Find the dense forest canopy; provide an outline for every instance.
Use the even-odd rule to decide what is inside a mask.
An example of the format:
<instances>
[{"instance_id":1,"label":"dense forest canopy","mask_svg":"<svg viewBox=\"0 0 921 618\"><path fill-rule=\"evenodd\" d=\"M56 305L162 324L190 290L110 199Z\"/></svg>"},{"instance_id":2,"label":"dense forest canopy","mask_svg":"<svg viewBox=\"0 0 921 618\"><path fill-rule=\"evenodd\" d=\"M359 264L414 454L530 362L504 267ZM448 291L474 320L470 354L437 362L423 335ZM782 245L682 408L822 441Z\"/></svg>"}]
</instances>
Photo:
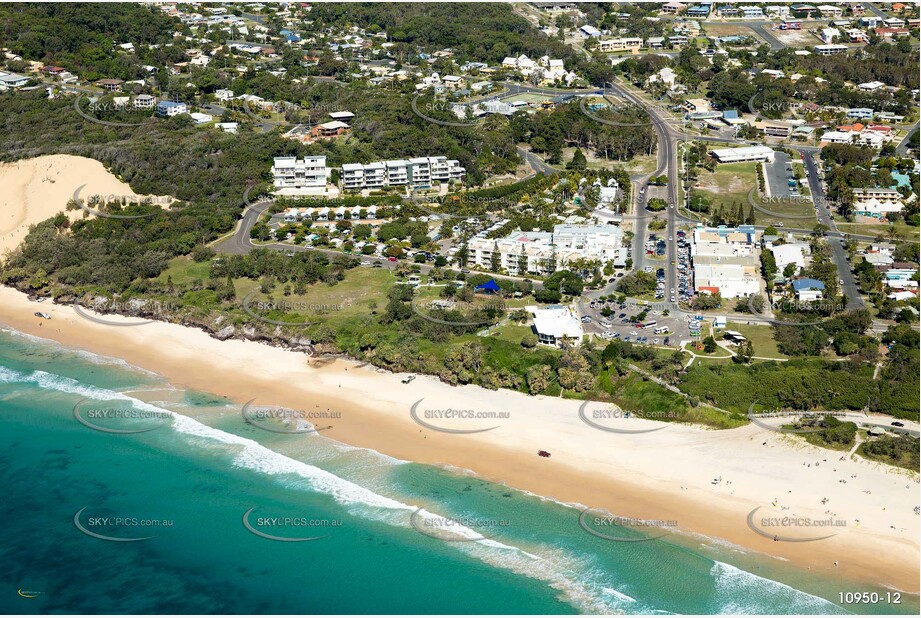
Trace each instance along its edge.
<instances>
[{"instance_id":1,"label":"dense forest canopy","mask_svg":"<svg viewBox=\"0 0 921 618\"><path fill-rule=\"evenodd\" d=\"M525 19L513 13L510 6L499 3L451 3L325 3L314 5L311 13L318 23L342 25L349 24L365 28L375 26L385 29L391 41L410 43L422 49L451 48L469 58L488 63L499 63L504 57L525 54L535 58L545 55L566 60L574 57L574 49L547 36L535 28Z\"/></svg>"},{"instance_id":2,"label":"dense forest canopy","mask_svg":"<svg viewBox=\"0 0 921 618\"><path fill-rule=\"evenodd\" d=\"M131 42L136 45L162 45L170 42L179 22L146 5L129 3L5 3L0 6L0 47L8 48L25 59L57 63L88 79L96 79L103 76L126 79L139 78L141 69L112 51L115 44Z\"/></svg>"}]
</instances>

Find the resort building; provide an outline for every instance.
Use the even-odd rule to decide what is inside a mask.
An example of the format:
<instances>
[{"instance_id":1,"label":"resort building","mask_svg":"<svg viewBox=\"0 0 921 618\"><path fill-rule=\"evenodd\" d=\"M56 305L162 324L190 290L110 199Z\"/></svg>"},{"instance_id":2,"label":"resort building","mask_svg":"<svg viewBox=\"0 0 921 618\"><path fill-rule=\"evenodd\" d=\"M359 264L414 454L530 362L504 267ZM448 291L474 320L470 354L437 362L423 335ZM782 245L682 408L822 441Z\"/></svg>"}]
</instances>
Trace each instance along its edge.
<instances>
[{"instance_id":1,"label":"resort building","mask_svg":"<svg viewBox=\"0 0 921 618\"><path fill-rule=\"evenodd\" d=\"M506 237L498 239L488 238L482 232L468 242L469 259L478 266L487 269L498 269L513 275L535 274L548 275L557 270L571 267L579 261L594 261L601 265L612 262L615 267L625 268L628 250L623 244L623 232L617 225L557 225L552 232L514 232Z\"/></svg>"},{"instance_id":2,"label":"resort building","mask_svg":"<svg viewBox=\"0 0 921 618\"><path fill-rule=\"evenodd\" d=\"M888 137L877 131L830 131L823 134L820 138L822 142L833 144L847 144L869 146L875 148L881 148Z\"/></svg>"},{"instance_id":3,"label":"resort building","mask_svg":"<svg viewBox=\"0 0 921 618\"><path fill-rule=\"evenodd\" d=\"M629 51L635 53L639 51L643 44L643 39L638 37L627 37L621 38L598 40L598 50L605 53L624 51Z\"/></svg>"},{"instance_id":4,"label":"resort building","mask_svg":"<svg viewBox=\"0 0 921 618\"><path fill-rule=\"evenodd\" d=\"M331 171L326 167L326 156L308 156L301 160L296 157L275 157L272 169L274 180L275 193L281 195L321 195L327 193L327 182Z\"/></svg>"},{"instance_id":5,"label":"resort building","mask_svg":"<svg viewBox=\"0 0 921 618\"><path fill-rule=\"evenodd\" d=\"M888 218L888 214L901 212L904 206L902 196L897 190L888 188L866 188L864 189L852 189L852 194L854 199L853 208L855 215L872 217L879 219Z\"/></svg>"},{"instance_id":6,"label":"resort building","mask_svg":"<svg viewBox=\"0 0 921 618\"><path fill-rule=\"evenodd\" d=\"M449 160L442 156L416 158L405 160L393 160L374 162L367 164L346 164L342 166L342 187L346 190L377 189L387 187L408 185L414 188L427 188L439 183L463 179L466 171L457 160Z\"/></svg>"}]
</instances>

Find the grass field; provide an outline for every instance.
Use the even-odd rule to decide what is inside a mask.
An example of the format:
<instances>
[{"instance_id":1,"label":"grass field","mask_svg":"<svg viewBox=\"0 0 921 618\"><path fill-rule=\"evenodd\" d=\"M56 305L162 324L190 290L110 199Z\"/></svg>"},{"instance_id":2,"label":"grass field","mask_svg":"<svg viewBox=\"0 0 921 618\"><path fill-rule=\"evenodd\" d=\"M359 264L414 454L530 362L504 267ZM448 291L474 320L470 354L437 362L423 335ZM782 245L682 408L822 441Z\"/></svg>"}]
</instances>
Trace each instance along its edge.
<instances>
[{"instance_id":1,"label":"grass field","mask_svg":"<svg viewBox=\"0 0 921 618\"><path fill-rule=\"evenodd\" d=\"M919 238L919 228L907 224L903 222L893 224L883 223L876 224L866 223L849 223L836 221L836 225L841 232L873 236L881 235L888 240L890 229L894 228L896 233L901 239L910 240L917 242Z\"/></svg>"},{"instance_id":2,"label":"grass field","mask_svg":"<svg viewBox=\"0 0 921 618\"><path fill-rule=\"evenodd\" d=\"M185 285L192 282L196 279L200 279L204 281L208 279L212 261L200 262L195 262L191 259L187 257L176 257L171 260L167 269L161 273L157 280L166 283L169 279L177 286Z\"/></svg>"},{"instance_id":3,"label":"grass field","mask_svg":"<svg viewBox=\"0 0 921 618\"><path fill-rule=\"evenodd\" d=\"M717 210L721 207L726 208L742 205L747 215L750 208L748 204L748 195L751 189L757 186L756 163L750 162L741 163L719 164L713 173L703 170L699 172L698 182L693 191L702 195L709 200L712 210Z\"/></svg>"},{"instance_id":4,"label":"grass field","mask_svg":"<svg viewBox=\"0 0 921 618\"><path fill-rule=\"evenodd\" d=\"M716 351L712 354L707 354L703 349L697 350L691 342L683 347L681 351L690 352L703 359L731 359L732 355L725 349L718 347ZM702 332L701 337L702 340L707 337ZM718 340L718 335L713 337Z\"/></svg>"},{"instance_id":5,"label":"grass field","mask_svg":"<svg viewBox=\"0 0 921 618\"><path fill-rule=\"evenodd\" d=\"M751 342L754 348L755 356L761 357L780 358L789 358L780 353L773 335L773 329L767 325L751 325L731 322L727 322L727 329L739 332Z\"/></svg>"},{"instance_id":6,"label":"grass field","mask_svg":"<svg viewBox=\"0 0 921 618\"><path fill-rule=\"evenodd\" d=\"M649 155L635 157L626 163L625 167L631 175L643 175L652 174L656 169L658 163L656 155Z\"/></svg>"},{"instance_id":7,"label":"grass field","mask_svg":"<svg viewBox=\"0 0 921 618\"><path fill-rule=\"evenodd\" d=\"M353 317L369 315L384 308L388 302L387 293L396 281L390 271L383 269L357 268L349 271L345 279L333 285L318 283L310 285L304 294L283 295L284 285L278 283L270 295L266 295L258 291L259 281L247 279L234 280L236 294L241 303L244 298L250 298L254 301L265 300L270 296L277 302L292 307L292 311L284 312L284 317L266 316L272 319L299 321L307 321L315 317L322 317L324 321L335 327L336 323Z\"/></svg>"}]
</instances>

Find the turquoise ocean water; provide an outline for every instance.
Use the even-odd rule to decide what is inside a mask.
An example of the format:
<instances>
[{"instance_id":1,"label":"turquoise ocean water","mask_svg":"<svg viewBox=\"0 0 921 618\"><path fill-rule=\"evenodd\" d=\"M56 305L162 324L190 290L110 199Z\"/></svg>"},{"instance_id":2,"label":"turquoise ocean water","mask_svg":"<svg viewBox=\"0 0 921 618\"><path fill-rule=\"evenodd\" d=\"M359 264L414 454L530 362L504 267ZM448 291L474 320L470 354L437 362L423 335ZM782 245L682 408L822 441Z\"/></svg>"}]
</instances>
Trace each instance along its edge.
<instances>
[{"instance_id":1,"label":"turquoise ocean water","mask_svg":"<svg viewBox=\"0 0 921 618\"><path fill-rule=\"evenodd\" d=\"M0 548L0 611L7 613L439 613L557 614L578 613L765 613L798 614L855 613L918 613L917 597L903 597L902 605L844 606L838 602L839 590L873 590L869 586L828 579L712 540L674 535L641 542L615 542L590 534L579 525L579 510L480 480L466 473L398 461L371 451L348 447L313 433L273 433L244 422L239 406L203 393L176 391L158 377L121 363L0 329L0 509L4 533ZM446 535L422 525L436 515L472 524ZM154 418L97 418L90 416L104 410L133 410ZM74 416L104 427L122 430L151 429L142 433L116 434L89 429ZM245 527L244 520L257 532L284 539L317 538L308 542L267 539ZM626 530L627 538L643 540L645 532Z\"/></svg>"}]
</instances>

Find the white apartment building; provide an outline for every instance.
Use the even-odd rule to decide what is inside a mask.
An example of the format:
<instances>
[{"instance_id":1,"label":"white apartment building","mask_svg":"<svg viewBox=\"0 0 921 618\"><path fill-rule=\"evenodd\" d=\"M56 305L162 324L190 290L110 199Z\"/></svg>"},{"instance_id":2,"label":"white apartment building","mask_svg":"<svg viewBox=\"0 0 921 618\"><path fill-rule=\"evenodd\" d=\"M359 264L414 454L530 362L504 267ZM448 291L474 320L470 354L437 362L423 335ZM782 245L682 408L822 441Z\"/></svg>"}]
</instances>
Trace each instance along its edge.
<instances>
[{"instance_id":1,"label":"white apartment building","mask_svg":"<svg viewBox=\"0 0 921 618\"><path fill-rule=\"evenodd\" d=\"M598 40L598 50L603 53L608 53L629 50L635 52L639 50L643 44L643 39L638 37L625 37L623 38L618 38L602 40Z\"/></svg>"},{"instance_id":2,"label":"white apartment building","mask_svg":"<svg viewBox=\"0 0 921 618\"><path fill-rule=\"evenodd\" d=\"M331 171L326 167L326 156L308 156L301 160L296 157L275 157L272 169L274 180L275 193L281 195L318 195L327 194L327 184Z\"/></svg>"},{"instance_id":3,"label":"white apartment building","mask_svg":"<svg viewBox=\"0 0 921 618\"><path fill-rule=\"evenodd\" d=\"M449 160L443 156L433 156L408 159L382 161L365 164L356 163L342 165L342 187L346 190L377 189L386 187L409 185L414 188L426 188L438 183L462 179L466 171L457 160Z\"/></svg>"},{"instance_id":4,"label":"white apartment building","mask_svg":"<svg viewBox=\"0 0 921 618\"><path fill-rule=\"evenodd\" d=\"M469 260L481 268L490 269L494 266L494 254L498 252L497 264L500 269L514 275L522 275L527 273L546 274L553 272L551 267L554 263L557 270L563 270L580 260L595 260L603 264L611 261L616 266L624 267L627 256L627 248L623 246L623 233L619 227L608 225L556 225L553 232L515 232L504 238L498 239L487 238L483 233L471 239L468 244Z\"/></svg>"},{"instance_id":5,"label":"white apartment building","mask_svg":"<svg viewBox=\"0 0 921 618\"><path fill-rule=\"evenodd\" d=\"M851 189L854 199L853 208L856 215L878 218L887 218L890 213L901 212L904 206L902 195L896 189L882 188L866 188L864 189Z\"/></svg>"}]
</instances>

